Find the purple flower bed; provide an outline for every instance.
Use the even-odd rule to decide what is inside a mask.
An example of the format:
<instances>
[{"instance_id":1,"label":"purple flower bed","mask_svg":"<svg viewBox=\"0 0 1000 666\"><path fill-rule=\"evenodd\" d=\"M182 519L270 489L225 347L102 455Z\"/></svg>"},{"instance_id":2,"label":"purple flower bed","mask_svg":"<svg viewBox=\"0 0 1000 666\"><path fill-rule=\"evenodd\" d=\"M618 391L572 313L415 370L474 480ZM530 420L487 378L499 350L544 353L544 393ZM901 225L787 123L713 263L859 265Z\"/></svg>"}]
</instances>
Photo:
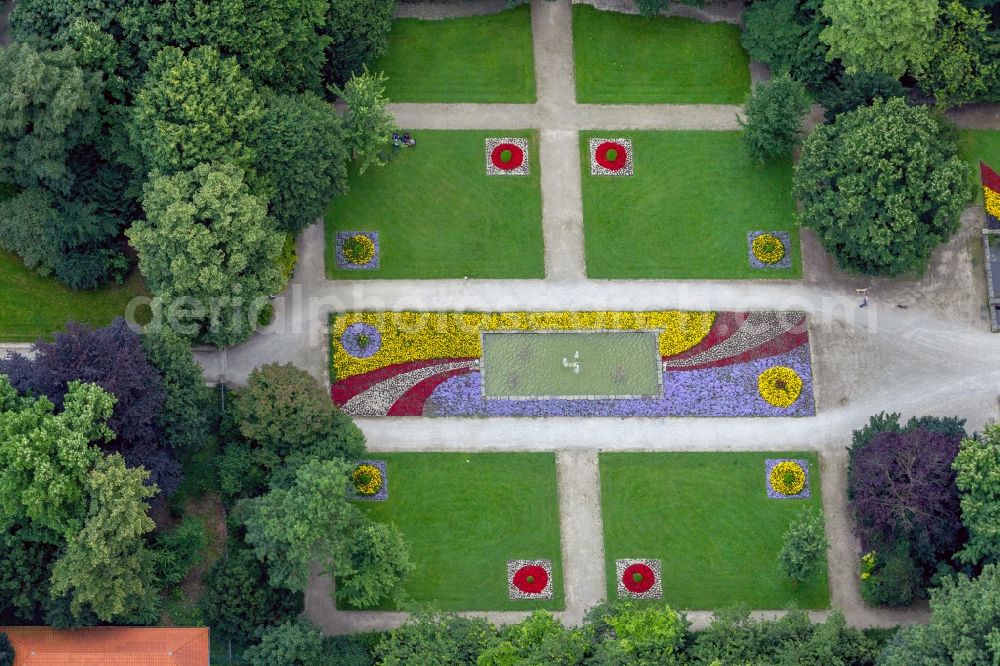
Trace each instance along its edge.
<instances>
[{"instance_id":1,"label":"purple flower bed","mask_svg":"<svg viewBox=\"0 0 1000 666\"><path fill-rule=\"evenodd\" d=\"M358 322L348 325L345 329L340 339L341 344L347 353L356 358L367 358L373 356L379 349L381 345L381 335L377 328L365 323Z\"/></svg>"},{"instance_id":2,"label":"purple flower bed","mask_svg":"<svg viewBox=\"0 0 1000 666\"><path fill-rule=\"evenodd\" d=\"M757 269L777 269L792 268L791 242L789 233L782 231L751 231L747 233L747 244L749 260L751 267ZM780 240L784 248L784 254L781 260L772 264L763 263L754 255L752 246L754 239L765 234L774 236Z\"/></svg>"},{"instance_id":3,"label":"purple flower bed","mask_svg":"<svg viewBox=\"0 0 1000 666\"><path fill-rule=\"evenodd\" d=\"M380 247L379 243L378 232L368 232L345 231L341 232L337 232L335 237L336 251L335 264L338 269L351 270L374 270L379 268L380 254ZM356 264L350 261L344 254L344 246L347 241L358 235L366 237L373 242L375 249L374 255L367 263L361 264Z\"/></svg>"},{"instance_id":4,"label":"purple flower bed","mask_svg":"<svg viewBox=\"0 0 1000 666\"><path fill-rule=\"evenodd\" d=\"M809 472L809 468L808 461L801 459L766 459L765 464L765 485L768 498L775 499L805 499L810 497ZM793 495L786 495L776 491L771 487L770 476L772 471L777 464L787 461L795 462L802 468L805 473L805 485L800 493Z\"/></svg>"},{"instance_id":5,"label":"purple flower bed","mask_svg":"<svg viewBox=\"0 0 1000 666\"><path fill-rule=\"evenodd\" d=\"M426 401L425 414L431 416L510 416L533 417L564 416L808 416L815 415L809 348L807 344L783 354L734 365L698 370L676 370L664 372L664 397L637 399L578 400L559 399L517 400L487 399L482 396L480 372L473 372L450 378L438 386ZM768 403L759 395L756 378L766 369L778 365L786 366L795 370L803 380L803 388L797 401L788 408L779 408Z\"/></svg>"}]
</instances>

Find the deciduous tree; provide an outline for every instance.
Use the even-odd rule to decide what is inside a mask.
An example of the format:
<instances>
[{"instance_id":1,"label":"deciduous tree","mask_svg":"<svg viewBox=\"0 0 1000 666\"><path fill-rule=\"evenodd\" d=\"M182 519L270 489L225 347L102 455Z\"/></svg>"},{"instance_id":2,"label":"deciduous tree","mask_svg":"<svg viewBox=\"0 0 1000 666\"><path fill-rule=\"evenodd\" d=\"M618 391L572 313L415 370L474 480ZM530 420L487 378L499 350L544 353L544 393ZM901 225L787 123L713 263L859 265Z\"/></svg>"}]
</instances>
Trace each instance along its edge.
<instances>
[{"instance_id":1,"label":"deciduous tree","mask_svg":"<svg viewBox=\"0 0 1000 666\"><path fill-rule=\"evenodd\" d=\"M384 166L384 161L378 154L389 142L392 133L398 129L393 116L384 109L389 100L385 96L385 88L387 77L381 72L373 74L366 70L363 74L352 76L344 86L342 90L331 86L331 90L344 99L349 109L344 117L345 139L360 174L364 173L370 166Z\"/></svg>"},{"instance_id":2,"label":"deciduous tree","mask_svg":"<svg viewBox=\"0 0 1000 666\"><path fill-rule=\"evenodd\" d=\"M783 538L783 545L778 557L779 567L796 585L812 578L826 561L825 556L828 545L825 534L822 514L805 510L790 525Z\"/></svg>"},{"instance_id":3,"label":"deciduous tree","mask_svg":"<svg viewBox=\"0 0 1000 666\"><path fill-rule=\"evenodd\" d=\"M242 656L250 666L273 666L279 664L283 666L325 666L331 662L325 653L323 639L318 629L301 620L296 622L288 621L274 627L268 627L262 633L260 643L247 649Z\"/></svg>"},{"instance_id":4,"label":"deciduous tree","mask_svg":"<svg viewBox=\"0 0 1000 666\"><path fill-rule=\"evenodd\" d=\"M325 77L327 82L340 85L347 81L351 76L362 72L365 65L370 65L387 51L389 34L396 0L331 0L326 18L325 33L331 38L326 53Z\"/></svg>"},{"instance_id":5,"label":"deciduous tree","mask_svg":"<svg viewBox=\"0 0 1000 666\"><path fill-rule=\"evenodd\" d=\"M841 115L831 124L817 127L805 141L794 177L794 196L802 202L801 221L818 232L822 243L842 267L874 275L891 275L924 270L933 248L950 237L959 227L959 217L970 195L965 164L958 158L956 137L923 107L910 107L900 98L876 102Z\"/></svg>"},{"instance_id":6,"label":"deciduous tree","mask_svg":"<svg viewBox=\"0 0 1000 666\"><path fill-rule=\"evenodd\" d=\"M959 490L962 520L969 533L968 543L958 556L961 561L970 565L1000 562L1000 424L991 424L986 426L980 439L963 439L953 465L956 472L956 483Z\"/></svg>"},{"instance_id":7,"label":"deciduous tree","mask_svg":"<svg viewBox=\"0 0 1000 666\"><path fill-rule=\"evenodd\" d=\"M820 33L820 39L831 47L827 58L841 58L848 73L881 71L896 77L918 70L927 64L931 56L930 48L934 29L938 16L939 0L823 0L822 11L832 22Z\"/></svg>"},{"instance_id":8,"label":"deciduous tree","mask_svg":"<svg viewBox=\"0 0 1000 666\"><path fill-rule=\"evenodd\" d=\"M779 74L768 81L755 84L752 95L748 96L744 109L744 118L737 119L743 130L742 137L745 148L752 158L762 162L781 156L789 156L792 148L798 140L803 116L809 111L809 98L803 85L786 74Z\"/></svg>"}]
</instances>

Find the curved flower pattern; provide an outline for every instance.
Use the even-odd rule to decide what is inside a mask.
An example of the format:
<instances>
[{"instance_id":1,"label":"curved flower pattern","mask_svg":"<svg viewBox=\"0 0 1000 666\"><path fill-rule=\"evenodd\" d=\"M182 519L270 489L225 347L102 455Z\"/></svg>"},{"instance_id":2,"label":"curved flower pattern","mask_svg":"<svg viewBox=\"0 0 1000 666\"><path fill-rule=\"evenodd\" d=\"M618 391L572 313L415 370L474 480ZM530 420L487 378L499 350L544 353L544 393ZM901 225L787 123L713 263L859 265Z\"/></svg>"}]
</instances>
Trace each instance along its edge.
<instances>
[{"instance_id":1,"label":"curved flower pattern","mask_svg":"<svg viewBox=\"0 0 1000 666\"><path fill-rule=\"evenodd\" d=\"M801 459L766 459L765 464L765 477L767 496L772 499L801 499L810 497L808 482L808 461Z\"/></svg>"},{"instance_id":2,"label":"curved flower pattern","mask_svg":"<svg viewBox=\"0 0 1000 666\"><path fill-rule=\"evenodd\" d=\"M350 476L350 481L348 489L348 497L355 500L378 501L388 500L388 490L386 462L382 460L362 460L357 462Z\"/></svg>"},{"instance_id":3,"label":"curved flower pattern","mask_svg":"<svg viewBox=\"0 0 1000 666\"><path fill-rule=\"evenodd\" d=\"M528 156L528 141L523 138L488 138L486 142L486 169L487 175L529 175L530 171Z\"/></svg>"},{"instance_id":4,"label":"curved flower pattern","mask_svg":"<svg viewBox=\"0 0 1000 666\"><path fill-rule=\"evenodd\" d=\"M631 140L623 138L612 139L592 138L589 143L591 162L591 175L613 175L618 176L633 175L633 153Z\"/></svg>"},{"instance_id":5,"label":"curved flower pattern","mask_svg":"<svg viewBox=\"0 0 1000 666\"><path fill-rule=\"evenodd\" d=\"M381 347L381 335L377 328L366 323L358 322L347 326L340 337L341 346L345 353L360 359L371 357L378 352Z\"/></svg>"},{"instance_id":6,"label":"curved flower pattern","mask_svg":"<svg viewBox=\"0 0 1000 666\"><path fill-rule=\"evenodd\" d=\"M625 560L616 560L616 571L618 583L618 593L620 597L643 599L656 599L662 597L661 570L661 564L659 560L653 559L627 559Z\"/></svg>"},{"instance_id":7,"label":"curved flower pattern","mask_svg":"<svg viewBox=\"0 0 1000 666\"><path fill-rule=\"evenodd\" d=\"M510 599L551 599L553 594L552 567L550 560L510 560L507 565L507 576Z\"/></svg>"},{"instance_id":8,"label":"curved flower pattern","mask_svg":"<svg viewBox=\"0 0 1000 666\"><path fill-rule=\"evenodd\" d=\"M758 376L758 390L762 398L773 406L781 408L788 408L796 402L802 393L803 383L802 378L791 368L784 366L776 366L767 369Z\"/></svg>"}]
</instances>

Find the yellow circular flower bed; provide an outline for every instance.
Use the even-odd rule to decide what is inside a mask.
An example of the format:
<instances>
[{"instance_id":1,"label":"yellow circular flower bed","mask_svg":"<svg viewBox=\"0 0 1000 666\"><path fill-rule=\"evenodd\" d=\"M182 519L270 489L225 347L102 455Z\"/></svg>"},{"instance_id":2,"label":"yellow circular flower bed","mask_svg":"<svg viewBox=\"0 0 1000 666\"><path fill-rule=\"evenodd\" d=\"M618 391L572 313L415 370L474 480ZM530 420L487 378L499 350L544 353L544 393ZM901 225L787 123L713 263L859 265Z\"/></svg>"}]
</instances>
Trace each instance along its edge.
<instances>
[{"instance_id":1,"label":"yellow circular flower bed","mask_svg":"<svg viewBox=\"0 0 1000 666\"><path fill-rule=\"evenodd\" d=\"M777 237L771 234L761 234L752 240L752 251L756 259L765 264L772 264L777 263L783 259L785 255L785 249L781 240Z\"/></svg>"},{"instance_id":2,"label":"yellow circular flower bed","mask_svg":"<svg viewBox=\"0 0 1000 666\"><path fill-rule=\"evenodd\" d=\"M372 239L363 234L355 234L345 241L343 247L343 254L345 259L355 265L364 265L371 261L375 256L376 248Z\"/></svg>"},{"instance_id":3,"label":"yellow circular flower bed","mask_svg":"<svg viewBox=\"0 0 1000 666\"><path fill-rule=\"evenodd\" d=\"M758 378L758 391L763 399L775 407L786 408L794 404L799 397L803 387L803 382L800 376L791 368L783 366L776 366L763 371Z\"/></svg>"},{"instance_id":4,"label":"yellow circular flower bed","mask_svg":"<svg viewBox=\"0 0 1000 666\"><path fill-rule=\"evenodd\" d=\"M356 490L363 495L373 495L377 493L381 487L382 483L382 474L378 467L368 464L361 464L351 473L351 480Z\"/></svg>"},{"instance_id":5,"label":"yellow circular flower bed","mask_svg":"<svg viewBox=\"0 0 1000 666\"><path fill-rule=\"evenodd\" d=\"M798 463L791 461L784 461L775 465L770 472L769 481L771 486L774 491L787 496L797 495L803 491L806 481L806 472Z\"/></svg>"}]
</instances>

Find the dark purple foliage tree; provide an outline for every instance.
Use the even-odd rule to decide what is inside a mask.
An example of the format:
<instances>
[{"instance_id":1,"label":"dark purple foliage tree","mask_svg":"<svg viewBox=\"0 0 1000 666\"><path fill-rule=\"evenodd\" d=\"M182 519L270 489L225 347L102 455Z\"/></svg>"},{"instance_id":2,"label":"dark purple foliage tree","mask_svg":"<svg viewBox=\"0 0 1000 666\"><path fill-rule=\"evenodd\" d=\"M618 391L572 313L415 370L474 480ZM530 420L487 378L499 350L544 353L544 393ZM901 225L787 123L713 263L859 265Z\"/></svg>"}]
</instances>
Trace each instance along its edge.
<instances>
[{"instance_id":1,"label":"dark purple foliage tree","mask_svg":"<svg viewBox=\"0 0 1000 666\"><path fill-rule=\"evenodd\" d=\"M917 427L904 430L876 432L851 448L851 462L848 485L851 508L856 520L858 535L866 548L883 548L900 540L908 542L914 555L928 564L955 552L960 544L961 533L960 508L952 462L957 454L960 437L950 433Z\"/></svg>"},{"instance_id":2,"label":"dark purple foliage tree","mask_svg":"<svg viewBox=\"0 0 1000 666\"><path fill-rule=\"evenodd\" d=\"M164 436L158 422L165 400L160 374L147 360L138 334L132 331L121 317L107 327L98 329L72 322L50 342L39 340L34 344L35 356L29 359L19 354L0 362L0 374L6 374L16 390L24 394L46 397L60 409L69 383L75 380L96 384L116 397L117 401L108 425L118 436L105 450L121 452L129 466L144 466L151 472L150 482L157 484L165 497L175 490L180 480L180 465L174 456L165 449Z\"/></svg>"}]
</instances>

